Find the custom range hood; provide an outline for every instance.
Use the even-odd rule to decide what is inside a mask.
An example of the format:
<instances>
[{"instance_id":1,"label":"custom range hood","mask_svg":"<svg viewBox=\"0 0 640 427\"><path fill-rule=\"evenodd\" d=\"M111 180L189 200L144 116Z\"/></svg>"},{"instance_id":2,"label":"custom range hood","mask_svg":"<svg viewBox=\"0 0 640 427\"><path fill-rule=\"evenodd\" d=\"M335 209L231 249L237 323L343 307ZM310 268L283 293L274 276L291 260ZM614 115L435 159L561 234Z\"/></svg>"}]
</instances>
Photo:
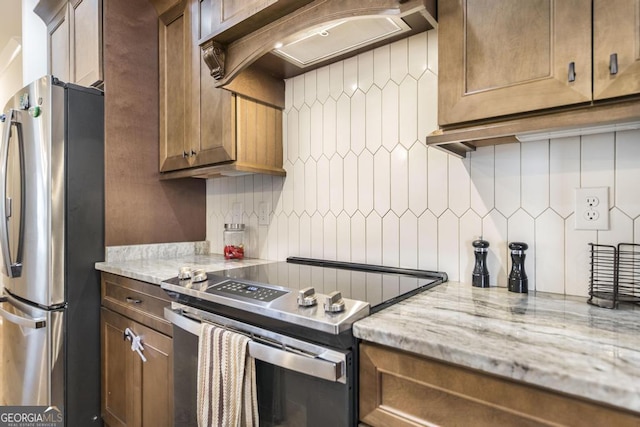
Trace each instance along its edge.
<instances>
[{"instance_id":1,"label":"custom range hood","mask_svg":"<svg viewBox=\"0 0 640 427\"><path fill-rule=\"evenodd\" d=\"M436 0L269 0L247 1L242 8L237 1L223 0L211 12L211 17L213 32L200 40L204 60L209 68L217 86L241 93L251 86L266 78L280 81L387 43L436 27Z\"/></svg>"}]
</instances>

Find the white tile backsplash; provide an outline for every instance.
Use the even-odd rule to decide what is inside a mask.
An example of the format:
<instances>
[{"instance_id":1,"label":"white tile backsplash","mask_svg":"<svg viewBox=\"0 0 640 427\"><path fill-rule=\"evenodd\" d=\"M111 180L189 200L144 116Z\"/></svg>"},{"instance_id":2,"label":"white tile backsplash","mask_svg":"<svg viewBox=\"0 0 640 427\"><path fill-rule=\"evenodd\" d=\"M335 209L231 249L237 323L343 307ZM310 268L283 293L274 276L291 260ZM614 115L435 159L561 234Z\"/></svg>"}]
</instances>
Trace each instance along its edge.
<instances>
[{"instance_id":1,"label":"white tile backsplash","mask_svg":"<svg viewBox=\"0 0 640 427\"><path fill-rule=\"evenodd\" d=\"M207 237L213 253L221 253L223 224L230 219L233 202L243 202L248 256L279 260L291 255L446 271L450 279L470 282L473 265L472 241L481 236L490 241L489 267L492 285L506 286L510 267L509 241L523 241L529 244L525 266L531 289L585 296L588 290L589 243L640 242L640 134L639 130L480 148L462 160L424 144L425 136L437 127L437 31L429 31L285 81L284 139L286 178L261 175L212 179L207 181ZM574 187L606 186L610 188L611 226L609 231L574 231ZM270 226L258 226L257 212L260 202L269 202L272 211Z\"/></svg>"}]
</instances>

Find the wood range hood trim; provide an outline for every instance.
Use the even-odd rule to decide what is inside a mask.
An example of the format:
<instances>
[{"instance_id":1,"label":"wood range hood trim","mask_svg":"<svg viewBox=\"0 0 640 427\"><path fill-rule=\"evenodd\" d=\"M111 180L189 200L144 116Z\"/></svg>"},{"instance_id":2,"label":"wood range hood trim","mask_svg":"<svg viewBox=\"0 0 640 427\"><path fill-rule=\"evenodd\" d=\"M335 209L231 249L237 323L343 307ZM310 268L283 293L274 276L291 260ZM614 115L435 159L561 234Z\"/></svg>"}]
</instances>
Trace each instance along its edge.
<instances>
[{"instance_id":1,"label":"wood range hood trim","mask_svg":"<svg viewBox=\"0 0 640 427\"><path fill-rule=\"evenodd\" d=\"M314 27L338 20L370 16L396 16L401 18L420 17L422 27L420 31L437 27L436 14L436 0L315 0L286 15L243 36L232 41L226 40L225 29L202 38L199 43L203 53L203 59L211 71L212 77L216 79L216 85L264 102L284 107L284 93L281 98L273 97L269 99L247 91L241 82L248 79L242 77L248 70L252 76L247 80L256 81L258 77L282 80L283 76L276 75L272 72L260 70L256 61L273 51L278 42L286 44L295 40L297 34ZM342 59L355 53L351 52L301 70L304 72ZM408 32L397 37L402 38L413 33ZM389 42L394 39L380 40L380 43ZM361 50L368 48L364 46Z\"/></svg>"}]
</instances>

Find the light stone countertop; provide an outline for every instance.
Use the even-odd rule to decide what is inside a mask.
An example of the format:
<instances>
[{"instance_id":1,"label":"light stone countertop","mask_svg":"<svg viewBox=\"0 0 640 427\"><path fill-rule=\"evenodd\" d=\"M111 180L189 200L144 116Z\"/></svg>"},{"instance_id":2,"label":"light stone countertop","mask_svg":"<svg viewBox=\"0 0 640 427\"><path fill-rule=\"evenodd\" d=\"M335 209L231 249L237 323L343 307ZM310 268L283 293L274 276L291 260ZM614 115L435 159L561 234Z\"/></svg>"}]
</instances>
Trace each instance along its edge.
<instances>
[{"instance_id":1,"label":"light stone countertop","mask_svg":"<svg viewBox=\"0 0 640 427\"><path fill-rule=\"evenodd\" d=\"M640 412L640 308L626 306L614 311L588 305L585 298L577 298L545 293L517 294L509 292L504 288L474 288L469 284L447 282L392 306L357 322L354 326L354 335L361 339L573 395Z\"/></svg>"}]
</instances>

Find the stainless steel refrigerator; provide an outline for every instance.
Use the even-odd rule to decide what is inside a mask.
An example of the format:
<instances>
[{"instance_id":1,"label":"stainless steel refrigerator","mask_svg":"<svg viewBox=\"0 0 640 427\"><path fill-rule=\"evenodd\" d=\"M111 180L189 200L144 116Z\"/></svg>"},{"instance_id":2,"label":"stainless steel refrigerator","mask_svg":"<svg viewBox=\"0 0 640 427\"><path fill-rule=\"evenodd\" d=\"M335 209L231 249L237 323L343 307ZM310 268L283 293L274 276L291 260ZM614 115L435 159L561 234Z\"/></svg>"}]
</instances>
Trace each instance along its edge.
<instances>
[{"instance_id":1,"label":"stainless steel refrigerator","mask_svg":"<svg viewBox=\"0 0 640 427\"><path fill-rule=\"evenodd\" d=\"M3 287L0 308L0 405L55 406L63 412L66 426L100 425L100 345L99 332L100 279L93 263L104 260L104 99L102 91L63 83L51 76L46 76L25 87L13 96L2 111L0 151L0 246L2 270L1 283Z\"/></svg>"}]
</instances>

